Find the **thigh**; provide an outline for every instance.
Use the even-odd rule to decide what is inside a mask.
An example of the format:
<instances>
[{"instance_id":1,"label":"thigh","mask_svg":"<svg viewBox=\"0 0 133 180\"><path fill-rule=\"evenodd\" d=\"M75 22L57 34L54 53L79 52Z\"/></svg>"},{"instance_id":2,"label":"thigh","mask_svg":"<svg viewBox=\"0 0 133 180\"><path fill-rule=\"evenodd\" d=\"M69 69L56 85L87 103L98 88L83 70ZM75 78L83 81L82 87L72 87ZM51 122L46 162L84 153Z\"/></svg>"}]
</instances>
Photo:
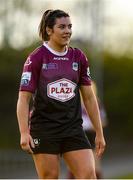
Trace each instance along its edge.
<instances>
[{"instance_id":1,"label":"thigh","mask_svg":"<svg viewBox=\"0 0 133 180\"><path fill-rule=\"evenodd\" d=\"M89 171L94 171L95 169L95 165L93 153L91 149L82 149L80 150L72 151L64 153L63 156L65 161L74 175L76 177L80 177L80 174L87 173Z\"/></svg>"},{"instance_id":2,"label":"thigh","mask_svg":"<svg viewBox=\"0 0 133 180\"><path fill-rule=\"evenodd\" d=\"M59 155L51 154L33 154L33 158L35 165L39 178L43 178L45 175L46 174L50 174L52 170L53 172L54 170L54 174L58 174L59 170Z\"/></svg>"}]
</instances>

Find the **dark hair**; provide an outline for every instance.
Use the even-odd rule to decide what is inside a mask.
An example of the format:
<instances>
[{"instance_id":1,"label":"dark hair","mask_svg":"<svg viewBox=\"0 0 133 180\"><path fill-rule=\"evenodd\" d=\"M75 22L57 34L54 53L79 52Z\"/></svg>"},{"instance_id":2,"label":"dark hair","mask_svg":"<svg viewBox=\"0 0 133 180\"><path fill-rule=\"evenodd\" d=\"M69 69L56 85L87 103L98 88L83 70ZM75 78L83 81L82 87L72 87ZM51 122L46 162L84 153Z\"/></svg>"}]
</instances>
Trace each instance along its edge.
<instances>
[{"instance_id":1,"label":"dark hair","mask_svg":"<svg viewBox=\"0 0 133 180\"><path fill-rule=\"evenodd\" d=\"M61 10L46 10L43 15L41 21L39 25L39 35L43 41L45 41L49 40L49 37L46 31L46 27L48 27L52 29L56 22L56 18L66 17L70 17L69 14Z\"/></svg>"}]
</instances>

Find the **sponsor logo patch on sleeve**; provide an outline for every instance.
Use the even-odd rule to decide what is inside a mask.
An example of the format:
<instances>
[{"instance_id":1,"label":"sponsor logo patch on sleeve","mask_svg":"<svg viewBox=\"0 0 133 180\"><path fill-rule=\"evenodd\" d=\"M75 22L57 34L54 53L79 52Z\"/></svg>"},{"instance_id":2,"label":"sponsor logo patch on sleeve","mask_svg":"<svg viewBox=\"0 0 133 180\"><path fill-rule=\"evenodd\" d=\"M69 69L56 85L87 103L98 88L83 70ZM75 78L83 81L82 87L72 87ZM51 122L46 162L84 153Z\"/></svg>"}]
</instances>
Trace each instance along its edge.
<instances>
[{"instance_id":1,"label":"sponsor logo patch on sleeve","mask_svg":"<svg viewBox=\"0 0 133 180\"><path fill-rule=\"evenodd\" d=\"M21 79L21 85L24 86L28 86L31 79L31 72L23 72Z\"/></svg>"}]
</instances>

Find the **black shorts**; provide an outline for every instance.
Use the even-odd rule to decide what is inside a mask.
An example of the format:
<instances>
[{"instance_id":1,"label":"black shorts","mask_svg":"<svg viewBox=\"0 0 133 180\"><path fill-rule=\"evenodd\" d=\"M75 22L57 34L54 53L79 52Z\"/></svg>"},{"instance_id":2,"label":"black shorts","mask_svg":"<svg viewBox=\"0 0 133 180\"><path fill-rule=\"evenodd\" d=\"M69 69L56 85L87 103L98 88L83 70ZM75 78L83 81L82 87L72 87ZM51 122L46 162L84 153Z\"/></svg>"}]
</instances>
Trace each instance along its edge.
<instances>
[{"instance_id":1,"label":"black shorts","mask_svg":"<svg viewBox=\"0 0 133 180\"><path fill-rule=\"evenodd\" d=\"M58 138L54 138L38 137L33 137L34 145L35 143L35 148L32 148L34 154L40 153L55 154L62 154L66 152L71 151L83 149L92 149L91 145L88 139L85 134L79 134L74 136L68 137Z\"/></svg>"},{"instance_id":2,"label":"black shorts","mask_svg":"<svg viewBox=\"0 0 133 180\"><path fill-rule=\"evenodd\" d=\"M85 131L87 137L92 147L92 149L95 149L95 138L96 134L95 131L91 130L86 130L88 131Z\"/></svg>"}]
</instances>

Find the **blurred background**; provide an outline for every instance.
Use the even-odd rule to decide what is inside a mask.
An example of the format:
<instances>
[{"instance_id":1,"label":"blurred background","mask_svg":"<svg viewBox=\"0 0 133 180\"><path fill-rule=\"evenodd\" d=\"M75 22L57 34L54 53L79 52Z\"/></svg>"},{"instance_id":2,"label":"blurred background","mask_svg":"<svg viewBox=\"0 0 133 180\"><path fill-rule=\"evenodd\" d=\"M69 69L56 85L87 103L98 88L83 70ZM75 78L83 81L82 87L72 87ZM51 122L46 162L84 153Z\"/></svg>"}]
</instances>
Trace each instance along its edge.
<instances>
[{"instance_id":1,"label":"blurred background","mask_svg":"<svg viewBox=\"0 0 133 180\"><path fill-rule=\"evenodd\" d=\"M43 12L48 9L62 9L70 14L73 26L73 33L71 42L71 46L80 48L85 52L89 60L92 79L96 82L98 89L98 95L103 103L106 110L108 120L108 124L105 130L105 134L107 143L107 148L102 160L102 166L104 178L133 178L133 117L132 113L133 105L133 25L133 0L62 0L64 1L56 0L0 0L0 95L1 93L0 113L0 178L35 178L37 177L32 159L29 155L25 153L20 149L19 142L20 137L18 127L16 116L16 105L21 74L23 65L29 53L42 43L38 36L38 26ZM62 171L60 177L62 178L66 178L66 168L63 162L61 162Z\"/></svg>"}]
</instances>

